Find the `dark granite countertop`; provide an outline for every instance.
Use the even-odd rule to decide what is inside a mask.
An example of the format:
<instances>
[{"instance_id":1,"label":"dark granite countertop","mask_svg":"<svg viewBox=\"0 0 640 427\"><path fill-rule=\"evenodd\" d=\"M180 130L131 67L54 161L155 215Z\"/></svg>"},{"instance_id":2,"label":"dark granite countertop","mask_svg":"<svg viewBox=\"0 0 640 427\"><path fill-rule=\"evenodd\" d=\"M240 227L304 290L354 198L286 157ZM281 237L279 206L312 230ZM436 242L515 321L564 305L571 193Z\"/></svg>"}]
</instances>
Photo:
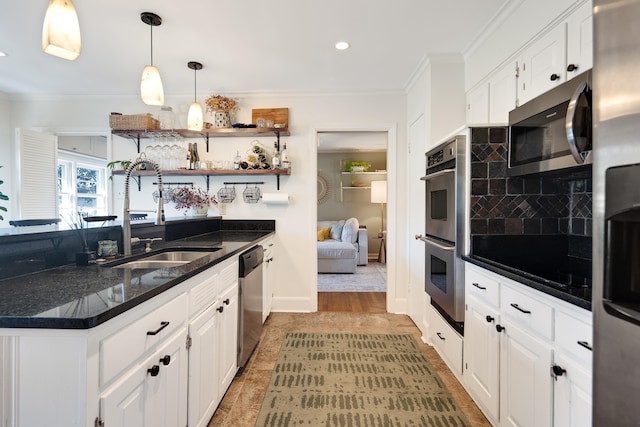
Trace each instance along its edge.
<instances>
[{"instance_id":1,"label":"dark granite countertop","mask_svg":"<svg viewBox=\"0 0 640 427\"><path fill-rule=\"evenodd\" d=\"M0 281L0 327L11 328L85 329L94 327L171 288L191 277L251 247L275 232L246 229L218 231L177 240L154 243L154 252L169 248L189 248L193 250L216 250L209 255L179 267L156 269L127 269L111 268L105 265L94 265L82 267L67 265Z\"/></svg>"},{"instance_id":2,"label":"dark granite countertop","mask_svg":"<svg viewBox=\"0 0 640 427\"><path fill-rule=\"evenodd\" d=\"M575 305L584 309L591 311L591 288L585 287L573 287L564 285L518 270L509 267L478 256L463 256L461 257L466 261L523 284L539 291Z\"/></svg>"}]
</instances>

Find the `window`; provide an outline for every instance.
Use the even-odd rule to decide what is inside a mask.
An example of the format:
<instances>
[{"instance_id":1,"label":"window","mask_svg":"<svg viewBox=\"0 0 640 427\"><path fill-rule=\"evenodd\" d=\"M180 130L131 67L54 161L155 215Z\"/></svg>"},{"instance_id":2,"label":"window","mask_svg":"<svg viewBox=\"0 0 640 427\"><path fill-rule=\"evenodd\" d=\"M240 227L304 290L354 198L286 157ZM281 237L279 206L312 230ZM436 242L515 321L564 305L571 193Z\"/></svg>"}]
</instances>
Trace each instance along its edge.
<instances>
[{"instance_id":1,"label":"window","mask_svg":"<svg viewBox=\"0 0 640 427\"><path fill-rule=\"evenodd\" d=\"M58 159L58 200L60 214L66 218L75 218L75 213L80 212L86 216L107 215L106 165L103 159L80 155L59 150Z\"/></svg>"}]
</instances>

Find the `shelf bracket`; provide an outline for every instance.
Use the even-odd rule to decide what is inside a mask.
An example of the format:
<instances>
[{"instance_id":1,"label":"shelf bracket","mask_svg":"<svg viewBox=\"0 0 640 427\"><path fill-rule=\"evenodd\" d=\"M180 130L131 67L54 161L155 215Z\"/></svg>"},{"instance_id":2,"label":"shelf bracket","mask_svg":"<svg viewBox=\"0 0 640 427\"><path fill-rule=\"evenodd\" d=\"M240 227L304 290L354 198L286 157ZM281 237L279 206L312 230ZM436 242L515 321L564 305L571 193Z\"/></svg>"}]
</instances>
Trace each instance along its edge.
<instances>
[{"instance_id":1,"label":"shelf bracket","mask_svg":"<svg viewBox=\"0 0 640 427\"><path fill-rule=\"evenodd\" d=\"M201 135L205 142L206 146L206 151L208 154L209 150L209 134L207 133L202 133Z\"/></svg>"},{"instance_id":2,"label":"shelf bracket","mask_svg":"<svg viewBox=\"0 0 640 427\"><path fill-rule=\"evenodd\" d=\"M210 176L208 175L203 175L203 179L204 178L206 182L206 186L207 192L208 194L210 187Z\"/></svg>"},{"instance_id":3,"label":"shelf bracket","mask_svg":"<svg viewBox=\"0 0 640 427\"><path fill-rule=\"evenodd\" d=\"M139 133L135 134L137 135L127 134L119 134L120 136L124 136L129 138L136 146L137 150L137 153L140 154L140 146L141 134Z\"/></svg>"},{"instance_id":4,"label":"shelf bracket","mask_svg":"<svg viewBox=\"0 0 640 427\"><path fill-rule=\"evenodd\" d=\"M277 187L277 191L281 190L280 189L280 175L278 175L280 174L276 175Z\"/></svg>"}]
</instances>

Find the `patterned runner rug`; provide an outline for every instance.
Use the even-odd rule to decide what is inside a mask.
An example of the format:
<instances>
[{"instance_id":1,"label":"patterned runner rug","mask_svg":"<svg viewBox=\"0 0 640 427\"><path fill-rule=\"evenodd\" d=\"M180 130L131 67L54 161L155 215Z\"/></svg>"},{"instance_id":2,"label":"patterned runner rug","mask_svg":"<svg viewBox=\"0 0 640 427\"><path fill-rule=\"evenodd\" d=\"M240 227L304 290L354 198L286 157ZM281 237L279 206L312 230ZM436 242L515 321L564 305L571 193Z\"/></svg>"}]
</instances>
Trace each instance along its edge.
<instances>
[{"instance_id":1,"label":"patterned runner rug","mask_svg":"<svg viewBox=\"0 0 640 427\"><path fill-rule=\"evenodd\" d=\"M439 426L443 427L468 426L468 421L440 380L434 369L411 336L403 334L357 334L337 333L325 334L296 332L285 336L256 424L265 427L309 426L372 427Z\"/></svg>"}]
</instances>

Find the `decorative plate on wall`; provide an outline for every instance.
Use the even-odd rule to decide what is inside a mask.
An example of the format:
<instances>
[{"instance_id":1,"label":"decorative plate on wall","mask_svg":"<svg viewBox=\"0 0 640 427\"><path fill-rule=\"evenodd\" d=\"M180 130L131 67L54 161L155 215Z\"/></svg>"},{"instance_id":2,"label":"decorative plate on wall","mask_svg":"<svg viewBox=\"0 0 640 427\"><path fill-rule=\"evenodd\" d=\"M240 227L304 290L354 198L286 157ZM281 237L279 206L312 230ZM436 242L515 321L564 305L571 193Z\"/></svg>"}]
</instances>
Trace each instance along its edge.
<instances>
[{"instance_id":1,"label":"decorative plate on wall","mask_svg":"<svg viewBox=\"0 0 640 427\"><path fill-rule=\"evenodd\" d=\"M330 193L330 188L328 180L325 174L318 172L317 181L317 198L318 204L324 203L327 199Z\"/></svg>"}]
</instances>

